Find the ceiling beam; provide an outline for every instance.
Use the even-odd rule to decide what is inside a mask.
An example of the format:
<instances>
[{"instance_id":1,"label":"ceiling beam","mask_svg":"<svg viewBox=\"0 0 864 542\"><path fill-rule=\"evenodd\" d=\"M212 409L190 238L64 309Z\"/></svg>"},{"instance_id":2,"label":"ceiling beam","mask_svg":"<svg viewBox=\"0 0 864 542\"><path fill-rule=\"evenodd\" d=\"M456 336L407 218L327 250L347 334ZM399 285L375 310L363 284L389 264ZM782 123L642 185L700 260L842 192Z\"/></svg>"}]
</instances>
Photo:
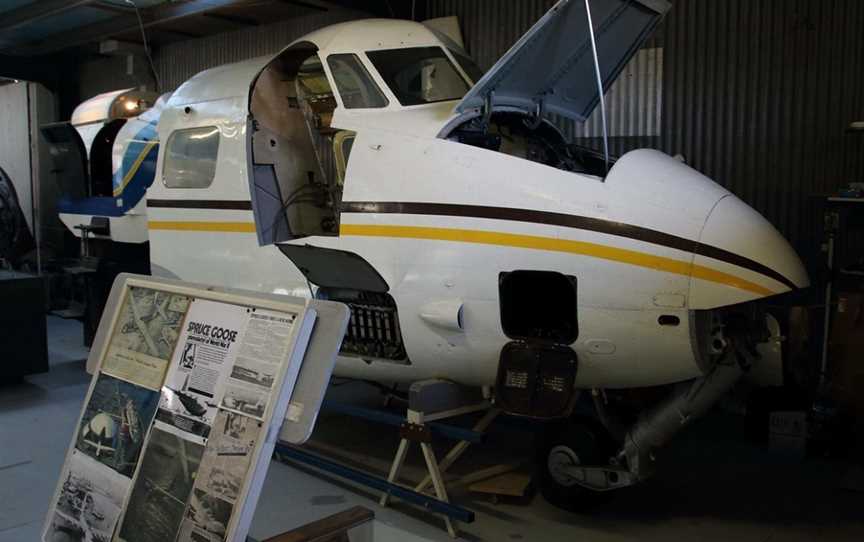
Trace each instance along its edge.
<instances>
[{"instance_id":1,"label":"ceiling beam","mask_svg":"<svg viewBox=\"0 0 864 542\"><path fill-rule=\"evenodd\" d=\"M315 11L326 12L336 6L330 2L310 0L280 0L284 3L299 7L303 7Z\"/></svg>"},{"instance_id":2,"label":"ceiling beam","mask_svg":"<svg viewBox=\"0 0 864 542\"><path fill-rule=\"evenodd\" d=\"M7 31L21 27L44 18L59 14L71 9L87 5L92 3L96 0L41 0L12 10L0 15L0 31Z\"/></svg>"},{"instance_id":3,"label":"ceiling beam","mask_svg":"<svg viewBox=\"0 0 864 542\"><path fill-rule=\"evenodd\" d=\"M285 0L277 0L282 3L307 8L311 10L324 12L334 10L349 10L361 12L371 15L382 17L390 17L387 0ZM405 0L391 0L395 6L405 2Z\"/></svg>"},{"instance_id":4,"label":"ceiling beam","mask_svg":"<svg viewBox=\"0 0 864 542\"><path fill-rule=\"evenodd\" d=\"M256 20L246 17L234 15L230 15L211 13L206 13L202 16L215 20L242 27L246 27L259 26L259 24Z\"/></svg>"},{"instance_id":5,"label":"ceiling beam","mask_svg":"<svg viewBox=\"0 0 864 542\"><path fill-rule=\"evenodd\" d=\"M106 11L114 13L120 13L120 14L133 12L135 8L133 6L126 4L116 4L109 2L106 0L96 0L90 7L103 11Z\"/></svg>"},{"instance_id":6,"label":"ceiling beam","mask_svg":"<svg viewBox=\"0 0 864 542\"><path fill-rule=\"evenodd\" d=\"M122 15L100 22L45 37L39 41L28 44L20 49L21 54L44 54L91 42L103 40L112 36L138 30L139 24L135 13L127 15ZM163 23L205 13L212 10L230 7L241 7L245 4L249 4L251 0L190 0L186 2L169 3L161 4L140 10L141 18L145 28L153 27Z\"/></svg>"}]
</instances>

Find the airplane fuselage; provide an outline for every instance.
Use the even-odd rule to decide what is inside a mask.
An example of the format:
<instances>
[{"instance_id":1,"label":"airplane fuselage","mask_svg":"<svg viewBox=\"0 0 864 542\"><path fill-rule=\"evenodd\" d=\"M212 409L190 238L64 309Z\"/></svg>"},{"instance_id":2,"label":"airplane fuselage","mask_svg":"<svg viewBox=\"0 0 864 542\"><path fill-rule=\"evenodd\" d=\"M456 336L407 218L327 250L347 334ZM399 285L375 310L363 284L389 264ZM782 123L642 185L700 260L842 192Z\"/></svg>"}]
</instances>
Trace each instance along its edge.
<instances>
[{"instance_id":1,"label":"airplane fuselage","mask_svg":"<svg viewBox=\"0 0 864 542\"><path fill-rule=\"evenodd\" d=\"M111 223L112 235L146 222L147 229L120 241L149 240L152 273L196 282L292 295L313 295L313 285L286 254L285 244L334 249L361 259L382 279L396 307L405 356L398 360L354 353L340 358L336 374L363 379L408 382L435 377L472 385L493 385L503 346L510 341L502 326L501 276L514 271L552 272L571 277L577 285L577 335L570 345L578 356L577 387L628 388L674 383L703 375L715 337L710 311L789 291L809 282L800 260L782 236L762 217L721 186L677 160L657 151L638 150L621 157L605 176L571 171L528 158L530 145L510 154L468 144L451 135L471 118L457 108L458 99L403 106L371 62L369 54L389 48L440 49L437 64L421 72L430 84L457 63L451 47L419 23L373 19L332 26L299 40L274 59L257 59L204 71L177 88L160 111L158 125L159 150L154 179L141 203L122 202L132 208ZM262 242L276 224L256 214L257 166L277 175L287 216L294 186L321 187L323 176L339 200L330 210L336 220L313 220L295 215L311 233L292 232L293 241ZM349 57L360 64L384 98L377 108L346 108L346 96L319 87L336 87L329 59ZM329 158L310 146L316 137L336 141L339 134L355 137L338 185L318 166ZM316 108L332 102L328 113L311 121L301 101L311 91ZM279 71L311 57L319 58L315 73L294 66L293 76ZM214 156L203 159L193 145L206 139ZM177 186L200 181L205 171L212 175L199 186ZM526 118L513 125L518 130L535 122ZM182 134L182 144L172 145L172 138ZM469 78L461 66L458 77Z\"/></svg>"},{"instance_id":2,"label":"airplane fuselage","mask_svg":"<svg viewBox=\"0 0 864 542\"><path fill-rule=\"evenodd\" d=\"M475 385L493 384L502 346L509 341L501 329L498 274L518 270L555 271L578 278L579 336L572 346L579 356L578 387L642 387L686 380L703 374L696 342L698 312L787 291L792 280L723 256L725 252L741 255L741 238L730 236L723 248L724 228L765 228L765 221L722 187L674 159L654 151L638 151L621 158L605 180L438 138L434 134L453 104L419 107L397 121L387 112L378 117L337 111L333 125L358 132L344 182L339 237L305 237L291 243L349 251L367 260L387 282L397 306L409 364L341 357L336 374L358 378L406 382L438 377ZM157 181L147 193L153 272L195 281L263 291L310 295L306 279L276 246L258 246L245 169L246 126L240 114L233 123L225 110L240 109L240 98L234 104L205 103L193 106L194 114L184 125L219 125L222 137L215 181L208 190L170 189ZM435 325L421 316L428 305L452 300L463 303L461 330ZM797 272L794 253L773 229L745 238L745 251L772 249ZM163 142L176 124L172 117L183 102L166 110L159 125ZM720 245L714 258L695 253L705 240ZM678 325L661 325L660 316L677 318Z\"/></svg>"}]
</instances>

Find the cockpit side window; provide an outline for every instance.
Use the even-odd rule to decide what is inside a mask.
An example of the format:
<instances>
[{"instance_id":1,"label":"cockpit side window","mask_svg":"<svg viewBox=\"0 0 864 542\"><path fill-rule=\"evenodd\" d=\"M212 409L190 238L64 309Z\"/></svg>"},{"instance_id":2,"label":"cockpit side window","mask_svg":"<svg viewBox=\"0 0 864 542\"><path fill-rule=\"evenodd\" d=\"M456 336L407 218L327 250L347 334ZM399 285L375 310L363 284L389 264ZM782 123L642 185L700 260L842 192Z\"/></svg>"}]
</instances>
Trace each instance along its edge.
<instances>
[{"instance_id":1,"label":"cockpit side window","mask_svg":"<svg viewBox=\"0 0 864 542\"><path fill-rule=\"evenodd\" d=\"M387 107L389 102L361 62L356 54L332 54L327 57L328 64L343 104L346 109L379 108Z\"/></svg>"},{"instance_id":2,"label":"cockpit side window","mask_svg":"<svg viewBox=\"0 0 864 542\"><path fill-rule=\"evenodd\" d=\"M460 74L445 53L440 47L416 47L410 48L370 51L365 53L403 107L460 99L468 92L468 84Z\"/></svg>"}]
</instances>

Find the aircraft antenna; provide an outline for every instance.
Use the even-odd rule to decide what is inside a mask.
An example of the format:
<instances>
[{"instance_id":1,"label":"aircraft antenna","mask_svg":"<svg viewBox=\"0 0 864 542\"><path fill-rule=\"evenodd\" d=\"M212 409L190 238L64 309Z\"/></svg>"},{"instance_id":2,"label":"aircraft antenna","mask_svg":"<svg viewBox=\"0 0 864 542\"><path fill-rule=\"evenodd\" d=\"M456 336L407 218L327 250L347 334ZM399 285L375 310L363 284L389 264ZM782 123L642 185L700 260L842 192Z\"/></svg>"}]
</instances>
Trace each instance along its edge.
<instances>
[{"instance_id":1,"label":"aircraft antenna","mask_svg":"<svg viewBox=\"0 0 864 542\"><path fill-rule=\"evenodd\" d=\"M605 171L608 175L610 156L609 151L608 132L606 106L602 79L593 22L590 6L590 0L584 0L589 26L588 25L592 49L600 103L604 150Z\"/></svg>"}]
</instances>

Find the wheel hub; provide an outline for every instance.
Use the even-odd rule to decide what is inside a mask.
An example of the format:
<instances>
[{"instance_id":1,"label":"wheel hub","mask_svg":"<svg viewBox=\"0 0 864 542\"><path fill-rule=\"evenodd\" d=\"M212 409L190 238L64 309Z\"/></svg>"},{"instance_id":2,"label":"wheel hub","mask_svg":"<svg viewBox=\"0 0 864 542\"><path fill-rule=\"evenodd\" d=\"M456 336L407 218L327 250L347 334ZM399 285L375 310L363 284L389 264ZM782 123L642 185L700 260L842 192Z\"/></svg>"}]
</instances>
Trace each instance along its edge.
<instances>
[{"instance_id":1,"label":"wheel hub","mask_svg":"<svg viewBox=\"0 0 864 542\"><path fill-rule=\"evenodd\" d=\"M556 483L564 487L572 487L578 483L577 478L571 475L572 467L578 467L581 463L579 456L568 446L561 445L553 447L550 451L547 462L547 467L551 476Z\"/></svg>"}]
</instances>

